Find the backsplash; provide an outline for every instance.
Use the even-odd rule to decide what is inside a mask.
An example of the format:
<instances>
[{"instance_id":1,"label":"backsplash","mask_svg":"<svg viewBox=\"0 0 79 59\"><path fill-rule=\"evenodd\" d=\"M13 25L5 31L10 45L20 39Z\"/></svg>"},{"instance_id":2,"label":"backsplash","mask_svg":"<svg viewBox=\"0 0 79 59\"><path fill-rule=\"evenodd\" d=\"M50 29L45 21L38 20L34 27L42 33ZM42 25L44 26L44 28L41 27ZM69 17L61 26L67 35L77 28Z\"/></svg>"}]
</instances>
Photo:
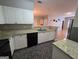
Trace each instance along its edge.
<instances>
[{"instance_id":1,"label":"backsplash","mask_svg":"<svg viewBox=\"0 0 79 59\"><path fill-rule=\"evenodd\" d=\"M32 29L32 24L1 24L0 26L0 30L3 31L4 31L7 30L5 31L10 30L21 30L28 29Z\"/></svg>"}]
</instances>

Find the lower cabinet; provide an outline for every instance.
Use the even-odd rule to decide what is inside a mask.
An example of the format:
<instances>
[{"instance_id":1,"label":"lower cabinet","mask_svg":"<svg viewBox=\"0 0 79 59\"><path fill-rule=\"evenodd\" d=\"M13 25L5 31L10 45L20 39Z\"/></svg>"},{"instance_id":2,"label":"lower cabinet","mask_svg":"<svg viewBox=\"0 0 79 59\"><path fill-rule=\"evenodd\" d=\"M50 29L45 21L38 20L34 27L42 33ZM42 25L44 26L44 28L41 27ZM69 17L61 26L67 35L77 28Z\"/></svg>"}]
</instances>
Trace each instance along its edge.
<instances>
[{"instance_id":1,"label":"lower cabinet","mask_svg":"<svg viewBox=\"0 0 79 59\"><path fill-rule=\"evenodd\" d=\"M52 59L74 59L72 58L71 57L67 55L62 51L54 45L53 46L53 52L52 56L53 54Z\"/></svg>"},{"instance_id":2,"label":"lower cabinet","mask_svg":"<svg viewBox=\"0 0 79 59\"><path fill-rule=\"evenodd\" d=\"M38 44L41 43L52 40L55 38L55 32L49 32L41 33L43 32L39 33L38 34Z\"/></svg>"},{"instance_id":3,"label":"lower cabinet","mask_svg":"<svg viewBox=\"0 0 79 59\"><path fill-rule=\"evenodd\" d=\"M14 45L15 49L19 49L22 48L27 47L27 36L25 35L17 35L15 36L14 37Z\"/></svg>"},{"instance_id":4,"label":"lower cabinet","mask_svg":"<svg viewBox=\"0 0 79 59\"><path fill-rule=\"evenodd\" d=\"M31 47L41 43L53 40L55 37L55 32L43 32L39 33L35 32L34 33L30 33L24 34L15 35L9 38L10 40L9 39L10 43L11 52L12 56L14 51L16 49L21 49L27 47Z\"/></svg>"}]
</instances>

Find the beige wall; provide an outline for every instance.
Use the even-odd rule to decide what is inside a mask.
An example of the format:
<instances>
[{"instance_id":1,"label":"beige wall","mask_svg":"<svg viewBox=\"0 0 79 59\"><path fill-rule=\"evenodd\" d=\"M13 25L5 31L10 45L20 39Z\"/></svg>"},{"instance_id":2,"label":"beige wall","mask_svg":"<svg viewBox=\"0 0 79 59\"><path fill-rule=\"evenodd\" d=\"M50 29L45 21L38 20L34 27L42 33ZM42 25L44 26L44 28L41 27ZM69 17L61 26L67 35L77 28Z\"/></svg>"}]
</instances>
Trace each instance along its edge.
<instances>
[{"instance_id":1,"label":"beige wall","mask_svg":"<svg viewBox=\"0 0 79 59\"><path fill-rule=\"evenodd\" d=\"M47 26L48 17L43 17L45 18L41 17L34 17L34 27L36 27ZM41 25L42 24L44 25Z\"/></svg>"}]
</instances>

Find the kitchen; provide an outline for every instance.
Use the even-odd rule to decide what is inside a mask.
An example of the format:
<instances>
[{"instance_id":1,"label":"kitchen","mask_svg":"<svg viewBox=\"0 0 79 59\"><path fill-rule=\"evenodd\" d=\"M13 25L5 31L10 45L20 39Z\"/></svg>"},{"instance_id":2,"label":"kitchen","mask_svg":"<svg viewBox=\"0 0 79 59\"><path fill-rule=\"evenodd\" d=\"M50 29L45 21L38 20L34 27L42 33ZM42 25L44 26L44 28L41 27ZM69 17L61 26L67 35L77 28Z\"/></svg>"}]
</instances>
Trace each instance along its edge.
<instances>
[{"instance_id":1,"label":"kitchen","mask_svg":"<svg viewBox=\"0 0 79 59\"><path fill-rule=\"evenodd\" d=\"M71 40L68 40L72 38L70 36L70 38L66 40L66 36L68 35L64 34L63 38L62 36L57 36L59 34L60 35L61 35L61 31L60 33L60 34L59 33L58 31L60 31L62 25L61 24L61 23L60 22L60 26L57 26L58 25L58 21L64 21L60 19L62 18L57 16L61 16L59 15L63 16L60 14L54 14L56 13L52 11L51 7L49 7L52 3L54 3L58 4L58 5L62 3L63 5L64 0L63 1L63 2L48 0L50 1L45 0L47 1L38 0L34 1L35 0L5 0L7 1L1 0L0 3L0 59L76 59L78 58L77 55L77 42L75 42ZM77 17L77 13L76 11L77 7L76 8L77 4L76 5L77 1L73 1L73 2L69 1L69 3L71 2L71 4L68 5L73 5L69 7L69 8L73 6L74 4L74 7L73 14L69 13L71 14L66 14L65 17L69 17L74 16L75 16L75 17L75 22L74 20L72 28L76 30L77 31L78 30L74 28L78 28L77 19L78 21ZM63 29L67 28L67 25L65 28L65 25ZM76 14L76 17L75 15L74 12L75 10ZM72 11L72 7L71 10L67 10L70 11ZM61 9L59 10L61 14ZM74 46L76 49L73 49ZM60 38L62 37L62 39L58 39ZM76 34L78 32L74 33ZM76 39L78 40L77 37ZM70 51L69 53L67 52ZM47 11L46 9L47 7ZM65 11L67 11L66 9ZM44 3L45 2L47 3ZM48 3L48 6L47 5ZM59 19L61 20L58 20ZM68 29L67 30L68 32ZM65 40L62 40L63 39Z\"/></svg>"}]
</instances>

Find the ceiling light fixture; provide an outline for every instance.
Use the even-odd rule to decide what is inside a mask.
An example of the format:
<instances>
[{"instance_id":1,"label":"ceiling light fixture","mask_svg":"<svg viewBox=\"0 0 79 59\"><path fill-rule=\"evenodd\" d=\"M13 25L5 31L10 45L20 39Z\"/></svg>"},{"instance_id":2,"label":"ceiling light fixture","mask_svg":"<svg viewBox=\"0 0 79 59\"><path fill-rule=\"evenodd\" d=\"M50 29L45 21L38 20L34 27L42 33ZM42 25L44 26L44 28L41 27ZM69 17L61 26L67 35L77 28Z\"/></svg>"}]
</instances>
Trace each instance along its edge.
<instances>
[{"instance_id":1,"label":"ceiling light fixture","mask_svg":"<svg viewBox=\"0 0 79 59\"><path fill-rule=\"evenodd\" d=\"M37 2L41 4L42 2L43 1L39 1Z\"/></svg>"},{"instance_id":2,"label":"ceiling light fixture","mask_svg":"<svg viewBox=\"0 0 79 59\"><path fill-rule=\"evenodd\" d=\"M66 15L71 15L73 13L71 12L67 12Z\"/></svg>"}]
</instances>

